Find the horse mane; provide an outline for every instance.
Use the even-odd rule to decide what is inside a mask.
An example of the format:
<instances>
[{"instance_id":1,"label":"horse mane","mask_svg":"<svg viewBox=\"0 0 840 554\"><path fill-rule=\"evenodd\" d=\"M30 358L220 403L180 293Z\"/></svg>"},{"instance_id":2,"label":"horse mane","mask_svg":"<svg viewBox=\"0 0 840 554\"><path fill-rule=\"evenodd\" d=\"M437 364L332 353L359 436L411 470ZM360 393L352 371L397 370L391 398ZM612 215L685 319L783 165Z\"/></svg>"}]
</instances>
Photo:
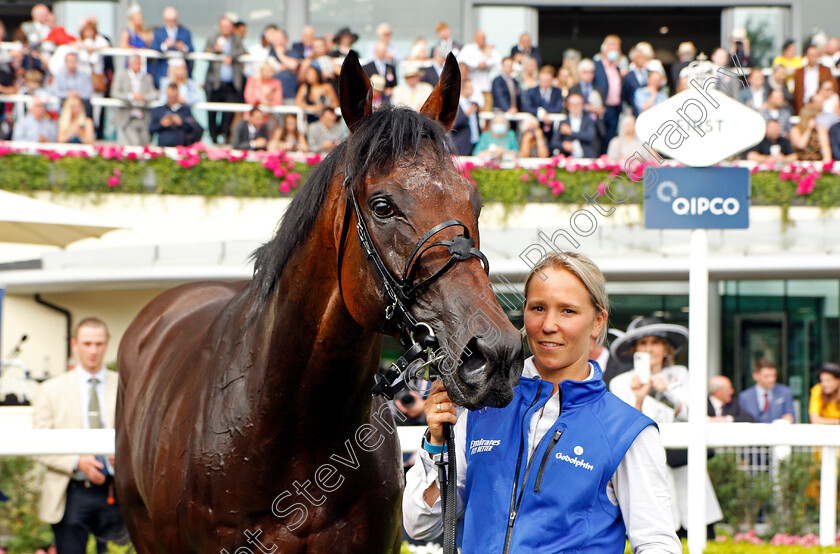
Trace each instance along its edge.
<instances>
[{"instance_id":1,"label":"horse mane","mask_svg":"<svg viewBox=\"0 0 840 554\"><path fill-rule=\"evenodd\" d=\"M254 261L254 270L251 288L256 290L260 299L265 302L278 283L285 266L299 245L309 236L322 209L333 177L338 170L350 175L353 194L358 194L367 175L381 177L390 173L398 163L414 160L421 152L442 167L451 161L451 149L444 128L437 122L408 108L384 106L360 122L350 137L341 143L315 168L288 207L273 238L255 251L251 257Z\"/></svg>"}]
</instances>

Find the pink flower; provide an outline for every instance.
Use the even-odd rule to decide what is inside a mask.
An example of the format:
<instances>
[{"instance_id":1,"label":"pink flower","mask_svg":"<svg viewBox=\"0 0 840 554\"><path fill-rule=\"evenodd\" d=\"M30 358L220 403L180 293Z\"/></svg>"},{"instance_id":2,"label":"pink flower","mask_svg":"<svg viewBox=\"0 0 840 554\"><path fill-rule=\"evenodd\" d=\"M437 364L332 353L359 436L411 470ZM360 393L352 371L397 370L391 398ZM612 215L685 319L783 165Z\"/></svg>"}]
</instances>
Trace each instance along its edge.
<instances>
[{"instance_id":1,"label":"pink flower","mask_svg":"<svg viewBox=\"0 0 840 554\"><path fill-rule=\"evenodd\" d=\"M116 176L112 176L108 178L107 183L110 187L115 187L120 184L120 178Z\"/></svg>"},{"instance_id":2,"label":"pink flower","mask_svg":"<svg viewBox=\"0 0 840 554\"><path fill-rule=\"evenodd\" d=\"M759 172L759 169L758 164L750 169L750 174L755 174Z\"/></svg>"},{"instance_id":3,"label":"pink flower","mask_svg":"<svg viewBox=\"0 0 840 554\"><path fill-rule=\"evenodd\" d=\"M275 177L279 178L284 176L287 172L286 168L275 168L273 172Z\"/></svg>"},{"instance_id":4,"label":"pink flower","mask_svg":"<svg viewBox=\"0 0 840 554\"><path fill-rule=\"evenodd\" d=\"M598 186L598 195L600 196L604 196L606 191L606 184L602 182Z\"/></svg>"},{"instance_id":5,"label":"pink flower","mask_svg":"<svg viewBox=\"0 0 840 554\"><path fill-rule=\"evenodd\" d=\"M527 173L523 173L521 176L521 178L522 182L526 182L529 181L529 177Z\"/></svg>"},{"instance_id":6,"label":"pink flower","mask_svg":"<svg viewBox=\"0 0 840 554\"><path fill-rule=\"evenodd\" d=\"M121 177L122 172L121 171L119 168L115 168L113 172L114 176L119 177Z\"/></svg>"},{"instance_id":7,"label":"pink flower","mask_svg":"<svg viewBox=\"0 0 840 554\"><path fill-rule=\"evenodd\" d=\"M553 168L549 168L546 173L549 178L554 178L555 176L555 169Z\"/></svg>"},{"instance_id":8,"label":"pink flower","mask_svg":"<svg viewBox=\"0 0 840 554\"><path fill-rule=\"evenodd\" d=\"M547 184L548 181L548 177L545 175L541 175L540 174L539 179L540 184Z\"/></svg>"},{"instance_id":9,"label":"pink flower","mask_svg":"<svg viewBox=\"0 0 840 554\"><path fill-rule=\"evenodd\" d=\"M138 159L138 154L135 152L129 152L127 155L127 159L131 160L133 161Z\"/></svg>"},{"instance_id":10,"label":"pink flower","mask_svg":"<svg viewBox=\"0 0 840 554\"><path fill-rule=\"evenodd\" d=\"M793 175L790 171L781 171L779 174L779 178L784 181L786 181L791 180L791 179Z\"/></svg>"},{"instance_id":11,"label":"pink flower","mask_svg":"<svg viewBox=\"0 0 840 554\"><path fill-rule=\"evenodd\" d=\"M291 186L288 181L284 181L280 183L279 188L280 192L287 194L291 191Z\"/></svg>"},{"instance_id":12,"label":"pink flower","mask_svg":"<svg viewBox=\"0 0 840 554\"><path fill-rule=\"evenodd\" d=\"M832 161L833 162L828 162L822 165L822 172L825 173L831 172L834 166L834 162Z\"/></svg>"},{"instance_id":13,"label":"pink flower","mask_svg":"<svg viewBox=\"0 0 840 554\"><path fill-rule=\"evenodd\" d=\"M320 163L321 159L322 159L320 155L316 153L310 156L306 157L305 161L306 161L307 165L312 166L317 164Z\"/></svg>"}]
</instances>

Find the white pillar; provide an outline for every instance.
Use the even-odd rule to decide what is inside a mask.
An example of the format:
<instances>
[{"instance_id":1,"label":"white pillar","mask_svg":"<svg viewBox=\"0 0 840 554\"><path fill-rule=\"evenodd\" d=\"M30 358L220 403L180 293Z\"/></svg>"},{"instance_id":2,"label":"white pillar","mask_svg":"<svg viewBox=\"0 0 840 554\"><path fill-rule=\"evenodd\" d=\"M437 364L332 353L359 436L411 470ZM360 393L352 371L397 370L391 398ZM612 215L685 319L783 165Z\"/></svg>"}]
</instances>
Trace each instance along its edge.
<instances>
[{"instance_id":1,"label":"white pillar","mask_svg":"<svg viewBox=\"0 0 840 554\"><path fill-rule=\"evenodd\" d=\"M702 554L706 544L706 490L707 468L705 429L707 406L707 401L709 294L709 284L707 260L708 250L707 230L703 229L694 229L691 233L691 246L689 284L690 293L689 304L689 382L690 394L689 398L688 479L688 520L687 525L689 554Z\"/></svg>"},{"instance_id":2,"label":"white pillar","mask_svg":"<svg viewBox=\"0 0 840 554\"><path fill-rule=\"evenodd\" d=\"M301 34L302 28L309 22L308 13L309 9L308 0L287 0L285 14L285 29L288 35L290 47L292 43L301 40Z\"/></svg>"},{"instance_id":3,"label":"white pillar","mask_svg":"<svg viewBox=\"0 0 840 554\"><path fill-rule=\"evenodd\" d=\"M837 479L837 447L822 447L821 458L820 503L820 514L819 525L820 545L825 546L834 546L836 536L836 501Z\"/></svg>"}]
</instances>

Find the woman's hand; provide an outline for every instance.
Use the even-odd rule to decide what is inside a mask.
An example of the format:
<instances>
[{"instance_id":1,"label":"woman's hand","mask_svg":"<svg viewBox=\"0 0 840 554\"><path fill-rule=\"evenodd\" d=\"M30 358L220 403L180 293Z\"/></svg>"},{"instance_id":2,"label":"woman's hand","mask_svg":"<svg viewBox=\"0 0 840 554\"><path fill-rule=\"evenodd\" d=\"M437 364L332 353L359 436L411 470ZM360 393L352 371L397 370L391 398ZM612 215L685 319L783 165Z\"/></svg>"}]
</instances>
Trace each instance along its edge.
<instances>
[{"instance_id":1,"label":"woman's hand","mask_svg":"<svg viewBox=\"0 0 840 554\"><path fill-rule=\"evenodd\" d=\"M667 388L667 383L665 379L661 374L651 376L651 384L656 392L664 392Z\"/></svg>"},{"instance_id":2,"label":"woman's hand","mask_svg":"<svg viewBox=\"0 0 840 554\"><path fill-rule=\"evenodd\" d=\"M456 407L449 397L445 389L442 381L436 379L431 386L431 391L433 391L425 401L425 413L430 432L430 436L429 443L436 445L444 445L443 423L448 423L455 425L457 421Z\"/></svg>"}]
</instances>

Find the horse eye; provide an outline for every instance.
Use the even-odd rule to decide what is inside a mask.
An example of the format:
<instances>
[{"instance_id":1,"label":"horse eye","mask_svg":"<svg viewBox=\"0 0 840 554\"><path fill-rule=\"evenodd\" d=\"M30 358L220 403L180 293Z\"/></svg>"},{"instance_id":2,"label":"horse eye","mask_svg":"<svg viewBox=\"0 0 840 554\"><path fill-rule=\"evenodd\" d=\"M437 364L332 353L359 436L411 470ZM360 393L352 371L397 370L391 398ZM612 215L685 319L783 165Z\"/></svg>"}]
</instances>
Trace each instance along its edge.
<instances>
[{"instance_id":1,"label":"horse eye","mask_svg":"<svg viewBox=\"0 0 840 554\"><path fill-rule=\"evenodd\" d=\"M388 218L394 215L394 210L390 203L384 199L380 198L374 200L371 204L371 208L373 212L377 217L382 218Z\"/></svg>"}]
</instances>

